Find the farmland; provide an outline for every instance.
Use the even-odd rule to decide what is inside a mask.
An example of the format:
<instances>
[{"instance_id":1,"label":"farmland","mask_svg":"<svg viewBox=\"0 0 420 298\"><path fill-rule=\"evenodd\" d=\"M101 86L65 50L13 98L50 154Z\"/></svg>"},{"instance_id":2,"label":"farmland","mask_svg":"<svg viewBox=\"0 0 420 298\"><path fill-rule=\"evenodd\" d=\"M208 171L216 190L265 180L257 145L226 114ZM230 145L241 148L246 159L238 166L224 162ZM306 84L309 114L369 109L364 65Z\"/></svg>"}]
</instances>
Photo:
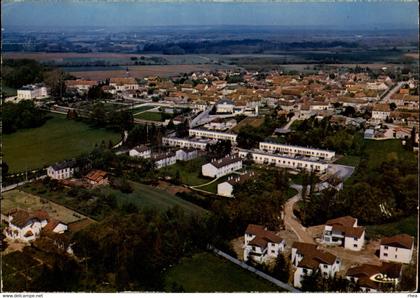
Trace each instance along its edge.
<instances>
[{"instance_id":1,"label":"farmland","mask_svg":"<svg viewBox=\"0 0 420 298\"><path fill-rule=\"evenodd\" d=\"M166 291L174 291L173 286L181 286L186 292L279 292L281 289L272 284L233 264L228 261L209 253L199 253L189 257L183 258L180 263L168 271L165 279Z\"/></svg>"},{"instance_id":2,"label":"farmland","mask_svg":"<svg viewBox=\"0 0 420 298\"><path fill-rule=\"evenodd\" d=\"M88 152L94 148L95 144L99 144L103 141L107 142L111 141L115 144L120 138L120 134L103 129L93 128L84 123L66 119L65 116L57 115L53 115L42 127L21 130L9 135L3 135L3 145L4 159L10 167L10 173L40 168L62 160L72 158L84 152Z\"/></svg>"}]
</instances>

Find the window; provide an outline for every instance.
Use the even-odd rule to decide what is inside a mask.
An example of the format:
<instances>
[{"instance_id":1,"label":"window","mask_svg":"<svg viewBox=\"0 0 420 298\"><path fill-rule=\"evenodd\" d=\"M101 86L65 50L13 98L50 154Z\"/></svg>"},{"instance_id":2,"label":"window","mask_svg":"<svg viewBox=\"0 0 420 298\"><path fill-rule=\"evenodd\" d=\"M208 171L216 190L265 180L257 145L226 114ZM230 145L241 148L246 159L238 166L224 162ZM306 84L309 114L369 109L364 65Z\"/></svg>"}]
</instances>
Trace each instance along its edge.
<instances>
[{"instance_id":1,"label":"window","mask_svg":"<svg viewBox=\"0 0 420 298\"><path fill-rule=\"evenodd\" d=\"M324 264L323 266L324 268L328 268L328 265Z\"/></svg>"},{"instance_id":2,"label":"window","mask_svg":"<svg viewBox=\"0 0 420 298\"><path fill-rule=\"evenodd\" d=\"M359 246L356 244L354 244L353 247L356 248Z\"/></svg>"},{"instance_id":3,"label":"window","mask_svg":"<svg viewBox=\"0 0 420 298\"><path fill-rule=\"evenodd\" d=\"M388 250L388 246L384 246L384 249L387 250Z\"/></svg>"},{"instance_id":4,"label":"window","mask_svg":"<svg viewBox=\"0 0 420 298\"><path fill-rule=\"evenodd\" d=\"M274 254L275 254L275 250L271 250L271 253Z\"/></svg>"},{"instance_id":5,"label":"window","mask_svg":"<svg viewBox=\"0 0 420 298\"><path fill-rule=\"evenodd\" d=\"M356 237L354 237L354 241L357 241L359 239Z\"/></svg>"},{"instance_id":6,"label":"window","mask_svg":"<svg viewBox=\"0 0 420 298\"><path fill-rule=\"evenodd\" d=\"M386 253L384 253L384 256L387 257L389 255Z\"/></svg>"},{"instance_id":7,"label":"window","mask_svg":"<svg viewBox=\"0 0 420 298\"><path fill-rule=\"evenodd\" d=\"M399 256L395 255L395 259L399 258L397 257Z\"/></svg>"}]
</instances>

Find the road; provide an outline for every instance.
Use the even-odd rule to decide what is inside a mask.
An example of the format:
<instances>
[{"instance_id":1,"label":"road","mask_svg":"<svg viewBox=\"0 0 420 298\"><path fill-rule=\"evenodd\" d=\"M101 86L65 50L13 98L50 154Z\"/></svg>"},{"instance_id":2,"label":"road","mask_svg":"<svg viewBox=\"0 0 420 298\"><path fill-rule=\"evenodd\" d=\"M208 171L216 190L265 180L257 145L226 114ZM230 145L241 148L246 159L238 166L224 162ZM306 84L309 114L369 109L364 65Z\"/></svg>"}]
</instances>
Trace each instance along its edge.
<instances>
[{"instance_id":1,"label":"road","mask_svg":"<svg viewBox=\"0 0 420 298\"><path fill-rule=\"evenodd\" d=\"M300 200L301 196L302 186L300 185L292 184L291 187L297 190L298 194L291 198L285 203L284 210L284 225L293 231L301 242L311 243L315 243L313 239L306 230L296 218L293 213L293 208L294 204Z\"/></svg>"},{"instance_id":2,"label":"road","mask_svg":"<svg viewBox=\"0 0 420 298\"><path fill-rule=\"evenodd\" d=\"M381 99L382 102L386 102L390 101L391 96L400 89L402 85L407 84L407 82L403 81L405 82L398 82L395 87L390 90L390 91L386 93L386 95L382 98Z\"/></svg>"}]
</instances>

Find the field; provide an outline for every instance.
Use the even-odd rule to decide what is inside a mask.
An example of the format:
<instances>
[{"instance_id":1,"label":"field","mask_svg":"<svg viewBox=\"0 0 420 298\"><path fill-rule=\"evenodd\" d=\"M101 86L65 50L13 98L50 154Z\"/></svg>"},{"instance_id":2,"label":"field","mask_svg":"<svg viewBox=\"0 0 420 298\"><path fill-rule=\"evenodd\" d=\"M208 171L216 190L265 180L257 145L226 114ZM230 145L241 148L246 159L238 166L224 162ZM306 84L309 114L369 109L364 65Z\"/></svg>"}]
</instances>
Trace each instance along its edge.
<instances>
[{"instance_id":1,"label":"field","mask_svg":"<svg viewBox=\"0 0 420 298\"><path fill-rule=\"evenodd\" d=\"M132 193L128 194L123 193L108 186L101 189L104 193L112 193L116 196L119 207L124 204L131 203L135 204L138 208L142 209L144 208L148 209L155 208L159 210L165 210L172 207L177 206L181 207L185 212L192 214L200 214L206 212L206 210L198 206L187 201L181 199L176 196L155 187L134 182L130 182L134 190Z\"/></svg>"},{"instance_id":2,"label":"field","mask_svg":"<svg viewBox=\"0 0 420 298\"><path fill-rule=\"evenodd\" d=\"M19 208L21 209L35 211L41 209L47 211L51 217L55 218L65 223L71 223L87 217L84 216L67 208L47 200L43 200L39 197L19 190L12 190L7 192L2 193L1 207L2 213L6 214L10 210L14 208Z\"/></svg>"},{"instance_id":3,"label":"field","mask_svg":"<svg viewBox=\"0 0 420 298\"><path fill-rule=\"evenodd\" d=\"M360 161L360 157L358 156L354 156L350 155L348 156L344 156L340 158L336 161L334 162L335 164L346 165L356 167L358 166Z\"/></svg>"},{"instance_id":4,"label":"field","mask_svg":"<svg viewBox=\"0 0 420 298\"><path fill-rule=\"evenodd\" d=\"M158 112L142 112L144 113L137 114L134 116L136 119L140 119L153 121L157 121L161 122L164 121L164 115L166 115L166 114Z\"/></svg>"},{"instance_id":5,"label":"field","mask_svg":"<svg viewBox=\"0 0 420 298\"><path fill-rule=\"evenodd\" d=\"M107 144L110 139L114 144L118 142L120 137L118 133L113 132L103 129L93 128L84 123L66 119L65 116L55 115L41 127L21 130L9 135L3 135L3 145L4 159L9 166L9 170L11 173L44 167L63 160L75 157L84 152L88 152L94 148L95 144L99 144L104 140Z\"/></svg>"},{"instance_id":6,"label":"field","mask_svg":"<svg viewBox=\"0 0 420 298\"><path fill-rule=\"evenodd\" d=\"M277 292L283 290L266 281L230 262L226 260L209 253L198 253L189 258L183 258L179 264L169 270L166 275L165 282L166 291L176 291L176 287L181 287L187 292Z\"/></svg>"},{"instance_id":7,"label":"field","mask_svg":"<svg viewBox=\"0 0 420 298\"><path fill-rule=\"evenodd\" d=\"M264 117L247 117L238 123L232 130L234 133L238 133L241 128L247 125L253 126L254 127L258 127L262 125L264 121Z\"/></svg>"},{"instance_id":8,"label":"field","mask_svg":"<svg viewBox=\"0 0 420 298\"><path fill-rule=\"evenodd\" d=\"M383 236L393 236L398 234L405 233L411 235L415 237L417 236L417 219L415 215L407 217L395 222L378 225L371 225L366 227L367 231L367 237L371 238L379 238Z\"/></svg>"},{"instance_id":9,"label":"field","mask_svg":"<svg viewBox=\"0 0 420 298\"><path fill-rule=\"evenodd\" d=\"M191 186L200 185L211 181L212 179L200 176L201 174L201 167L205 162L203 158L198 158L188 161L179 161L175 164L161 169L160 171L163 175L168 176L175 177L177 171L179 171L180 176L182 184L190 185Z\"/></svg>"}]
</instances>

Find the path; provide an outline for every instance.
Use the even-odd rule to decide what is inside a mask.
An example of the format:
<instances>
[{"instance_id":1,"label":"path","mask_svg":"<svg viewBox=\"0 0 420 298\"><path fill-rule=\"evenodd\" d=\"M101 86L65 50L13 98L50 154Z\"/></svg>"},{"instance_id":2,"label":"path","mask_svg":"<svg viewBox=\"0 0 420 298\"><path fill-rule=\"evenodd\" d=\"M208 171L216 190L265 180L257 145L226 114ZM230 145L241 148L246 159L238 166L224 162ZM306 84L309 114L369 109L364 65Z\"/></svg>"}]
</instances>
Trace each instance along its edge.
<instances>
[{"instance_id":1,"label":"path","mask_svg":"<svg viewBox=\"0 0 420 298\"><path fill-rule=\"evenodd\" d=\"M296 115L294 115L290 120L282 129L284 130L288 130L294 121L298 119L298 116Z\"/></svg>"},{"instance_id":2,"label":"path","mask_svg":"<svg viewBox=\"0 0 420 298\"><path fill-rule=\"evenodd\" d=\"M301 242L311 243L315 243L313 239L306 230L296 218L293 213L293 208L294 204L300 200L301 198L302 185L292 184L290 187L298 191L298 194L297 194L286 202L284 208L284 225L292 230L296 235Z\"/></svg>"},{"instance_id":3,"label":"path","mask_svg":"<svg viewBox=\"0 0 420 298\"><path fill-rule=\"evenodd\" d=\"M381 100L379 101L386 102L390 101L391 96L400 89L402 85L407 84L407 82L403 81L404 82L399 82L391 89L386 92L385 92L383 96L381 96Z\"/></svg>"}]
</instances>

